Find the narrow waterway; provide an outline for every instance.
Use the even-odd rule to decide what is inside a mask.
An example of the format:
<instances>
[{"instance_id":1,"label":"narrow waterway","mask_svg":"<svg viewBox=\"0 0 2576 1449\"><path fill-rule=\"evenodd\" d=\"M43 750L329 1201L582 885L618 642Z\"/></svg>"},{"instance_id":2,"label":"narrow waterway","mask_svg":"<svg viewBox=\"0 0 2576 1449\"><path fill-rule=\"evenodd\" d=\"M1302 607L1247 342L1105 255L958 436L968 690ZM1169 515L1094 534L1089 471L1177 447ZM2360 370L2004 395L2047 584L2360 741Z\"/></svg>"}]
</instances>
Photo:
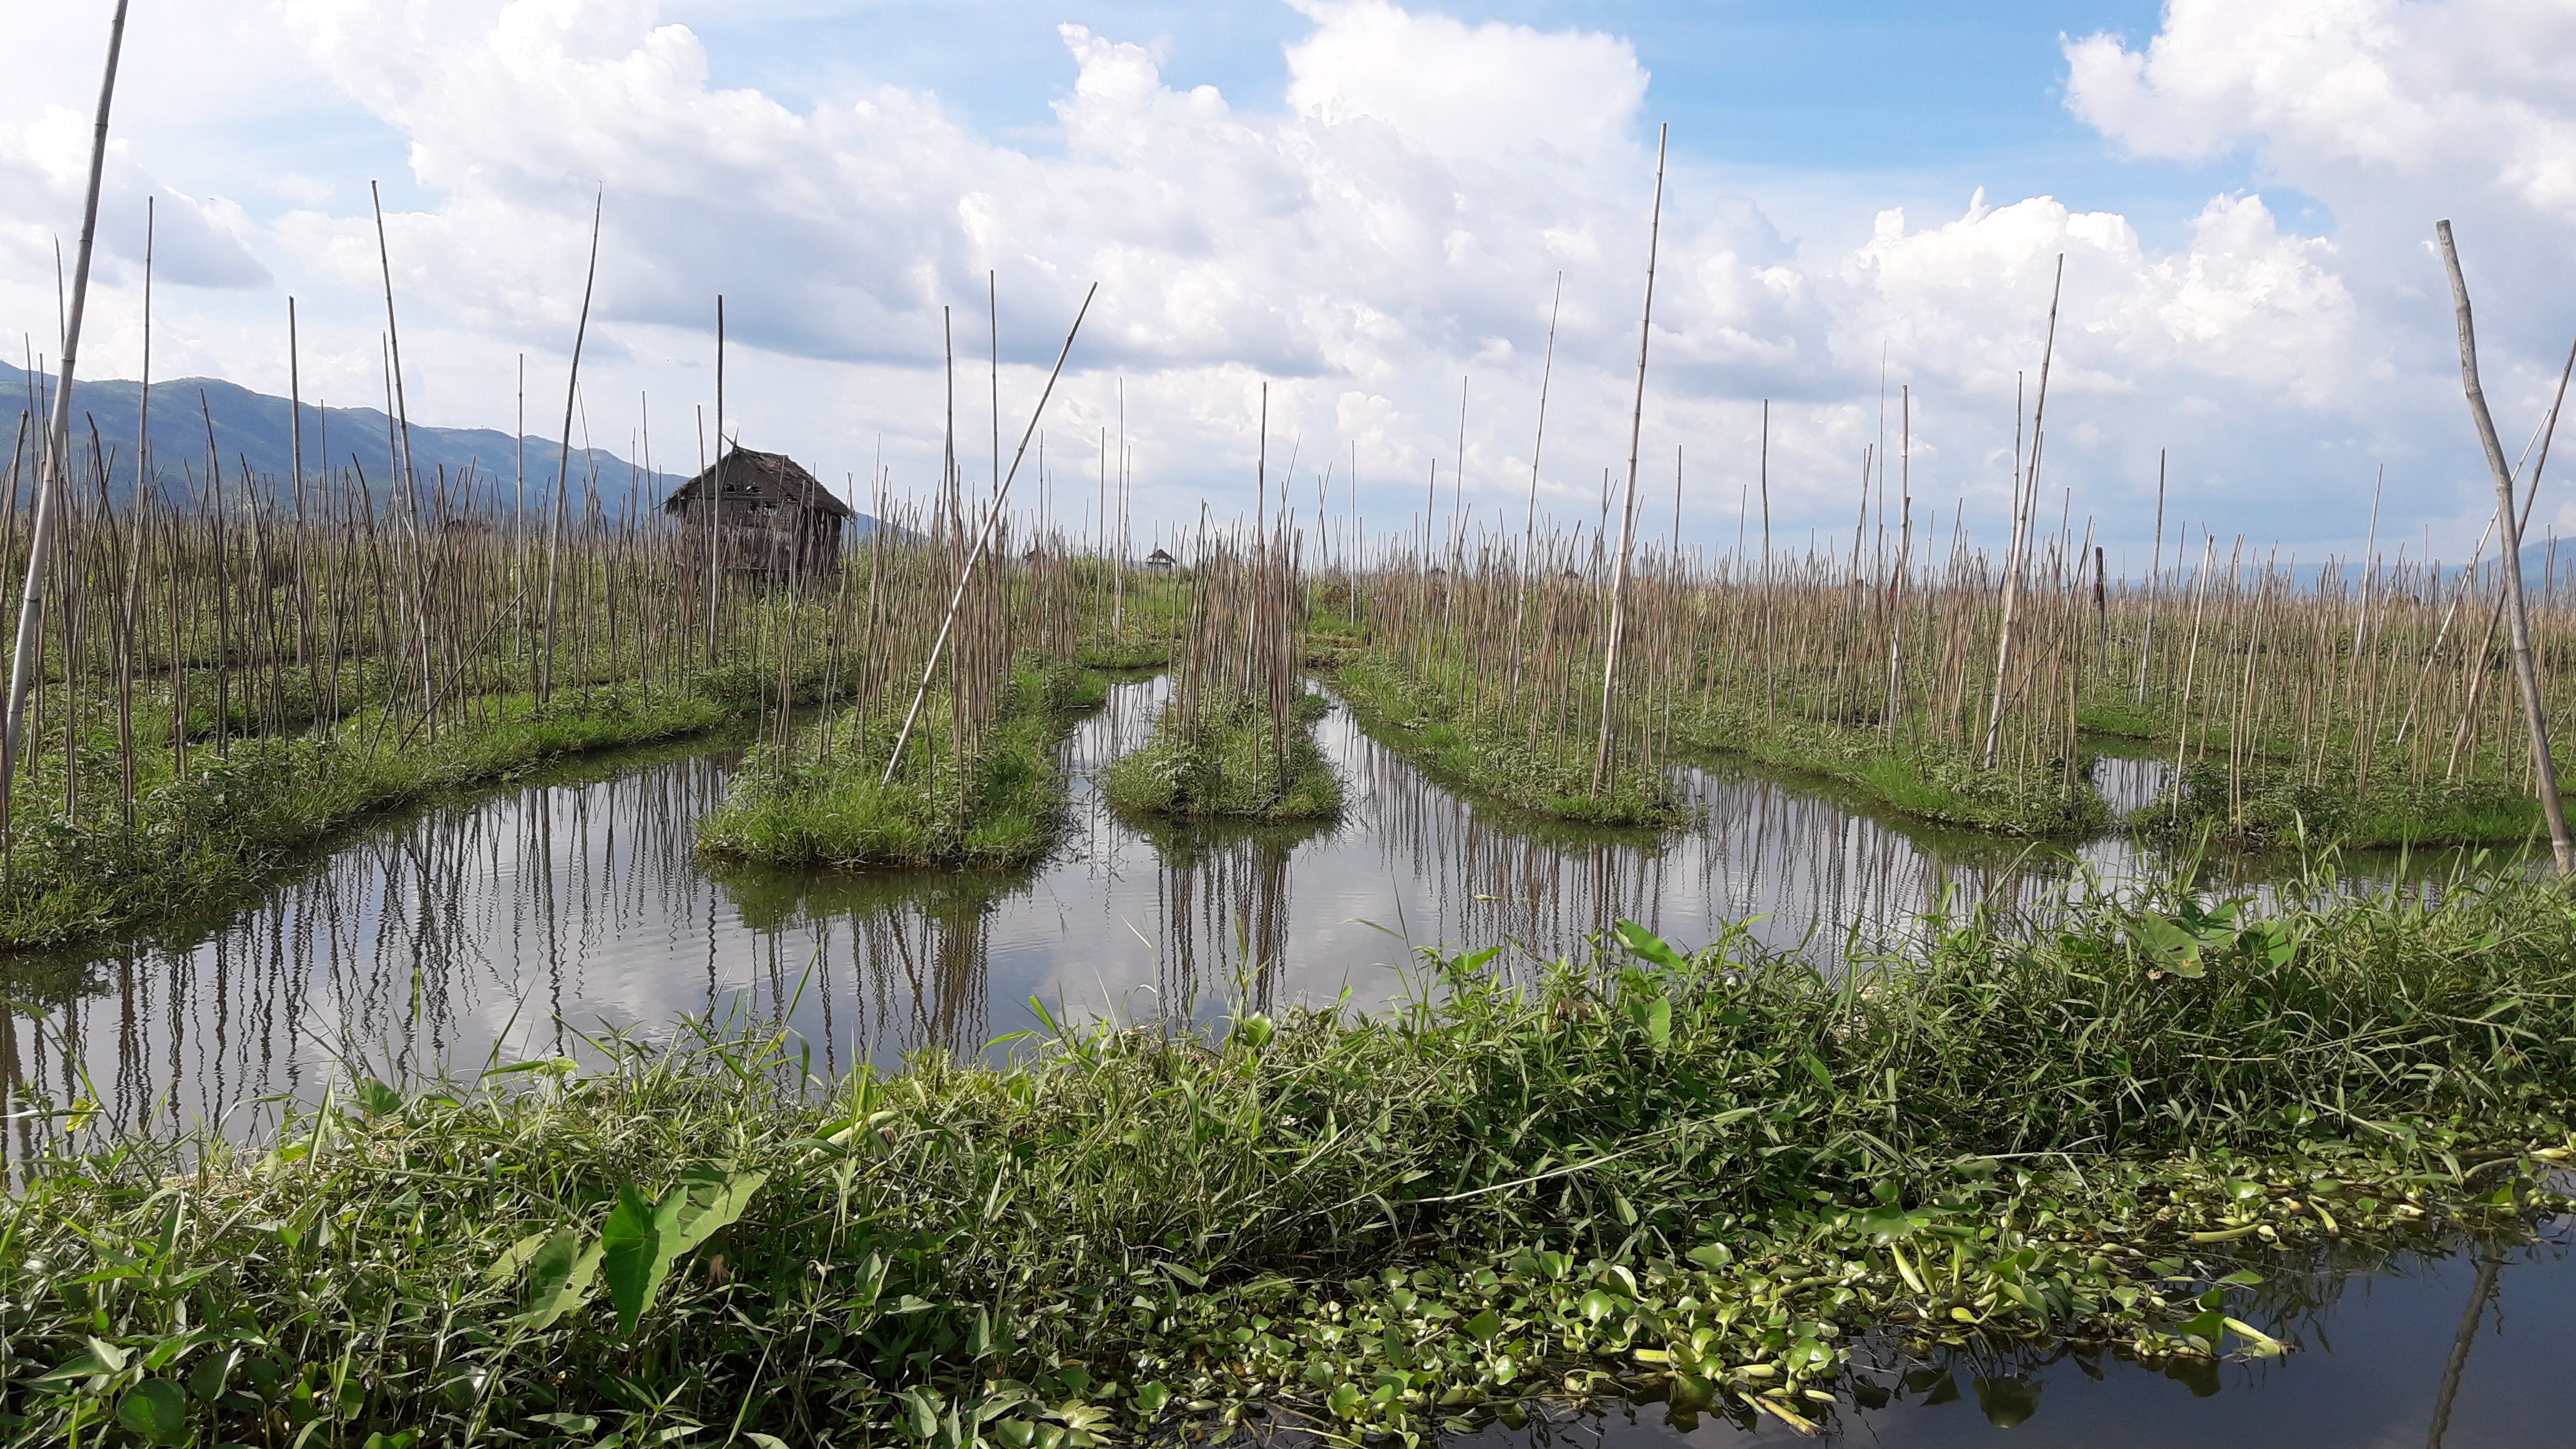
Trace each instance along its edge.
<instances>
[{"instance_id":1,"label":"narrow waterway","mask_svg":"<svg viewBox=\"0 0 2576 1449\"><path fill-rule=\"evenodd\" d=\"M1897 1449L1976 1444L2031 1449L2200 1449L2222 1443L2321 1449L2529 1449L2575 1442L2576 1391L2563 1371L2567 1347L2576 1336L2576 1223L2547 1223L2541 1242L2501 1249L2460 1242L2446 1250L2277 1278L2254 1293L2256 1316L2292 1350L2272 1360L2142 1362L2122 1353L2062 1345L2005 1352L1965 1345L1923 1354L1870 1343L1840 1405L1820 1425L1830 1442ZM1747 1412L1697 1414L1643 1402L1447 1437L1451 1449L1702 1449L1804 1440L1782 1422Z\"/></svg>"},{"instance_id":2,"label":"narrow waterway","mask_svg":"<svg viewBox=\"0 0 2576 1449\"><path fill-rule=\"evenodd\" d=\"M370 823L338 841L248 910L86 953L6 961L0 1071L16 1109L96 1102L103 1127L252 1131L262 1107L361 1072L395 1080L473 1073L491 1062L584 1053L606 1032L668 1033L690 1018L724 1027L778 1023L804 1041L825 1075L932 1046L964 1054L1039 1023L1033 999L1064 1019L1143 1019L1339 1000L1373 1008L1399 996L1417 950L1502 945L1521 965L1573 954L1622 917L1694 946L1737 924L1764 942L1830 959L1885 949L1934 910L2041 901L2171 867L2120 835L2065 850L1935 829L1889 816L1820 786L1711 767L1678 771L1699 823L1664 835L1579 828L1463 801L1369 738L1337 707L1317 727L1351 803L1338 823L1289 827L1139 825L1114 816L1092 787L1096 771L1142 738L1165 685L1126 681L1067 740L1074 816L1065 847L1034 871L857 874L712 867L694 852L694 821L721 797L737 750L703 741L583 764ZM2152 793L2152 765L2105 761L2113 795ZM2258 889L2280 863L2229 864ZM12 1149L23 1153L34 1127L22 1114Z\"/></svg>"},{"instance_id":3,"label":"narrow waterway","mask_svg":"<svg viewBox=\"0 0 2576 1449\"><path fill-rule=\"evenodd\" d=\"M1338 823L1300 827L1143 826L1118 819L1095 794L1095 772L1143 738L1164 684L1125 682L1066 741L1074 808L1066 846L1039 869L1010 873L848 874L712 868L694 852L694 823L722 794L739 749L708 740L589 762L368 823L331 843L249 909L84 953L0 960L0 1079L9 1113L5 1155L25 1158L46 1122L76 1102L95 1104L99 1130L256 1132L278 1106L359 1074L413 1080L539 1056L592 1054L606 1034L782 1026L810 1048L818 1075L931 1047L968 1054L1040 1023L1032 999L1062 1019L1150 1019L1343 1000L1364 1010L1398 998L1417 950L1502 945L1520 967L1574 953L1622 917L1694 946L1732 928L1828 962L1885 951L1939 910L2038 905L2177 867L2122 834L2067 850L1924 827L1818 785L1711 766L1678 771L1698 823L1662 836L1572 828L1461 800L1370 739L1337 707L1318 728L1351 805ZM2010 1432L2017 1444L2179 1445L2237 1433L2284 1445L2411 1444L2422 1440L2449 1381L2449 1446L2559 1443L2576 1391L2550 1362L2576 1330L2576 1275L2559 1246L2514 1251L2488 1273L2462 1374L2445 1375L2479 1277L2470 1251L2287 1277L2267 1310L2300 1351L2283 1360L2169 1372L2079 1352L1882 1359L1855 1380L1865 1401L1829 1426L1851 1442L1935 1446ZM1469 1435L1494 1449L1561 1440L1644 1449L1785 1434L1776 1423L1689 1417L1644 1404L1623 1412ZM2169 764L2109 752L2095 781L2121 813L2155 798ZM2197 866L2203 890L2264 893L2297 868L2293 861L2224 858ZM2347 888L2387 882L2401 866L2387 857L2342 861ZM2432 888L2451 863L2434 855L2407 863Z\"/></svg>"}]
</instances>

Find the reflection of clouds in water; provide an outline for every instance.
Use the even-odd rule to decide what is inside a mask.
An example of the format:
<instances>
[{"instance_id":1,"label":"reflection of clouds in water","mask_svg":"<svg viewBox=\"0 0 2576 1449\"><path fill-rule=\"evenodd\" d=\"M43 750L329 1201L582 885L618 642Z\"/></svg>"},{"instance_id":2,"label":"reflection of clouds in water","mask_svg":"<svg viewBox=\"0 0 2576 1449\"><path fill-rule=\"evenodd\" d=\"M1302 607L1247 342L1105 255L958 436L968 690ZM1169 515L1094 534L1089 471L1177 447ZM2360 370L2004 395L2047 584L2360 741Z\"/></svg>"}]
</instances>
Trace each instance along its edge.
<instances>
[{"instance_id":1,"label":"reflection of clouds in water","mask_svg":"<svg viewBox=\"0 0 2576 1449\"><path fill-rule=\"evenodd\" d=\"M1579 829L1469 805L1427 781L1335 710L1318 726L1323 749L1348 782L1349 814L1322 827L1133 826L1111 816L1087 776L1141 739L1164 692L1157 681L1124 684L1066 743L1076 780L1067 847L1040 869L1015 873L800 873L704 868L694 855L694 821L722 794L729 758L681 751L381 822L257 906L211 930L86 959L21 961L1 969L0 995L51 1008L42 1036L20 1015L0 1035L0 1071L17 1099L62 1103L93 1089L114 1122L183 1125L267 1095L315 1096L336 1067L396 1074L587 1050L581 1037L610 1027L666 1032L687 1014L733 1023L782 1022L811 1046L818 1073L934 1047L971 1055L999 1035L1040 1025L1031 997L1063 1019L1150 1019L1347 998L1363 1009L1394 999L1412 947L1512 944L1523 963L1571 954L1624 917L1692 946L1749 917L1760 941L1832 954L1893 944L1932 907L2042 903L2082 870L2111 888L2160 866L2119 838L2067 852L1895 824L1817 790L1708 769L1681 772L1702 823L1664 838Z\"/></svg>"}]
</instances>

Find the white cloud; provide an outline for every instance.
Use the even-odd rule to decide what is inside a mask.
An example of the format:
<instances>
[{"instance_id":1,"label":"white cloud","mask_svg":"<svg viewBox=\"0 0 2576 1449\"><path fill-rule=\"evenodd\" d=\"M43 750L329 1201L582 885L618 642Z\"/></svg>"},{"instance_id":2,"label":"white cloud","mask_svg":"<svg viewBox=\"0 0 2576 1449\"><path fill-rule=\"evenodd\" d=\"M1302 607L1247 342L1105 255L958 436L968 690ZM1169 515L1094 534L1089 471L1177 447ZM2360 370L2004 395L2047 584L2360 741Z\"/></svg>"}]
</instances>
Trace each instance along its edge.
<instances>
[{"instance_id":1,"label":"white cloud","mask_svg":"<svg viewBox=\"0 0 2576 1449\"><path fill-rule=\"evenodd\" d=\"M2266 170L2326 202L2344 232L2364 241L2354 260L2386 284L2423 283L2420 246L2438 217L2459 217L2464 246L2519 289L2562 271L2563 246L2576 229L2576 7L2547 0L2170 0L2161 32L2140 49L2105 34L2068 43L2068 103L2074 113L2138 156L2197 158L2236 148L2250 150Z\"/></svg>"},{"instance_id":2,"label":"white cloud","mask_svg":"<svg viewBox=\"0 0 2576 1449\"><path fill-rule=\"evenodd\" d=\"M1604 465L1623 459L1652 156L1645 70L1628 41L1596 32L1466 23L1373 0L1304 0L1312 30L1285 50L1285 105L1274 112L1168 79L1154 49L1070 23L1059 30L1073 72L1043 139L982 135L923 92L885 85L800 108L716 80L716 58L649 0L281 0L273 14L310 66L407 141L414 186L387 219L417 416L490 423L508 416L512 354L531 350L557 380L578 305L592 194L605 187L607 223L586 390L605 441L633 428L623 399L650 389L666 459L675 417L708 396L712 294L725 292L735 356L727 419L835 474L868 470L881 435L905 482L924 482L941 421L941 307L953 305L960 354L981 356L986 272L999 273L1007 412L1026 407L1085 285L1102 289L1050 427L1057 470L1090 469L1083 445L1117 416L1111 373L1127 374L1127 420L1151 506L1192 518L1202 491L1247 505L1260 381L1269 376L1278 442L1388 485L1371 517L1396 524L1420 505L1428 463L1456 452L1459 378L1469 376L1468 497L1518 516L1553 287L1566 278L1549 427L1548 496L1588 516ZM1799 246L1682 150L1671 181L1648 415L1649 453L1686 448L1700 536L1731 535L1736 485L1752 473L1756 399L1774 397L1774 505L1839 515L1862 443L1876 440L1879 378L1914 387L1918 486L1931 495L1999 496L2017 374L2035 373L2055 258L2068 258L2052 403L2059 479L2114 513L2151 494L2156 449L2177 449L2179 503L2305 538L2338 536L2337 490L2366 490L2373 456L2428 457L2456 421L2416 224L2355 231L2374 177L2442 175L2475 40L2425 32L2416 9L2508 14L2514 6L2270 5L2231 33L2220 11L2184 0L2142 49L2103 37L2069 43L2070 105L2124 147L2164 155L2253 147L2283 184L2336 207L2335 235L2302 235L2255 192L2212 198L2171 251L2148 245L2128 218L2033 197L1923 225L1894 210L1856 247ZM362 188L302 160L290 178L301 208L260 224L210 202L203 225L324 307L307 332L307 376L351 396L375 390L376 238ZM2502 272L2507 229L2558 228L2550 61L2526 59L2492 112L2520 128L2477 183L2504 220L2464 218L2464 243ZM0 227L0 301L31 315L51 292L26 238ZM210 367L274 386L282 338L207 335ZM2521 370L2509 355L2498 395L2515 401Z\"/></svg>"},{"instance_id":3,"label":"white cloud","mask_svg":"<svg viewBox=\"0 0 2576 1449\"><path fill-rule=\"evenodd\" d=\"M144 252L146 197L157 196L153 265L157 282L231 289L265 285L271 275L243 241L244 220L238 207L218 198L199 200L166 188L132 161L128 147L112 141L100 188L99 255L140 265ZM77 241L91 153L92 117L50 106L36 119L21 125L0 124L0 272L15 277L49 274L58 242L68 265Z\"/></svg>"}]
</instances>

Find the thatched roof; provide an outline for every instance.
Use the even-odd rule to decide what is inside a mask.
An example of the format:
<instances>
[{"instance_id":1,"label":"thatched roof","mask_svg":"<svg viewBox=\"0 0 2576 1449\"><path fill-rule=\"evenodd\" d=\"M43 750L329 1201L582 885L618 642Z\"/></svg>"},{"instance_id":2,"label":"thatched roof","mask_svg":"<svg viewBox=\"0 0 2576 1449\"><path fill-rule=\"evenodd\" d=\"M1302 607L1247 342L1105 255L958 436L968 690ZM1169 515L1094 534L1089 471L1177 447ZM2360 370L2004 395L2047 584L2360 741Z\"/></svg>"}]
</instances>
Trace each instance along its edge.
<instances>
[{"instance_id":1,"label":"thatched roof","mask_svg":"<svg viewBox=\"0 0 2576 1449\"><path fill-rule=\"evenodd\" d=\"M687 512L705 497L721 469L723 496L729 502L789 504L836 519L856 519L856 511L787 455L732 448L723 454L720 463L697 475L672 494L663 507L669 513Z\"/></svg>"}]
</instances>

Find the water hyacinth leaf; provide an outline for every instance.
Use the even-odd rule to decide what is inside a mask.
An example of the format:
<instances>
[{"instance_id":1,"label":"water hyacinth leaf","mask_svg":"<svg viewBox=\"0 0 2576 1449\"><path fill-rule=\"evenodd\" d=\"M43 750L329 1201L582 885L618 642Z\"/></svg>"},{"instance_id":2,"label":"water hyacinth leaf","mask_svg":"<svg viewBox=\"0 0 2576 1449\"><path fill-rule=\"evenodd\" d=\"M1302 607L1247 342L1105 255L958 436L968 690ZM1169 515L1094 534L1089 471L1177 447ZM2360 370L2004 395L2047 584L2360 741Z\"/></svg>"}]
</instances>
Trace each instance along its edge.
<instances>
[{"instance_id":1,"label":"water hyacinth leaf","mask_svg":"<svg viewBox=\"0 0 2576 1449\"><path fill-rule=\"evenodd\" d=\"M1669 945L1645 927L1633 921L1622 919L1615 927L1619 939L1632 953L1653 964L1671 970L1680 971L1687 965L1684 958Z\"/></svg>"},{"instance_id":2,"label":"water hyacinth leaf","mask_svg":"<svg viewBox=\"0 0 2576 1449\"><path fill-rule=\"evenodd\" d=\"M186 1383L189 1393L201 1401L213 1402L223 1393L228 1383L231 1371L241 1355L238 1348L206 1356L189 1371Z\"/></svg>"},{"instance_id":3,"label":"water hyacinth leaf","mask_svg":"<svg viewBox=\"0 0 2576 1449\"><path fill-rule=\"evenodd\" d=\"M603 1247L597 1241L584 1246L579 1235L570 1227L561 1227L548 1236L529 1260L530 1301L528 1310L516 1321L531 1331L547 1328L586 1296L602 1261Z\"/></svg>"},{"instance_id":4,"label":"water hyacinth leaf","mask_svg":"<svg viewBox=\"0 0 2576 1449\"><path fill-rule=\"evenodd\" d=\"M374 1116L386 1116L400 1113L404 1101L399 1093L381 1081L371 1077L362 1080L357 1089L358 1099L365 1112Z\"/></svg>"},{"instance_id":5,"label":"water hyacinth leaf","mask_svg":"<svg viewBox=\"0 0 2576 1449\"><path fill-rule=\"evenodd\" d=\"M182 1445L194 1437L189 1427L186 1394L178 1382L154 1377L133 1385L119 1401L116 1413L117 1424L154 1445Z\"/></svg>"}]
</instances>

